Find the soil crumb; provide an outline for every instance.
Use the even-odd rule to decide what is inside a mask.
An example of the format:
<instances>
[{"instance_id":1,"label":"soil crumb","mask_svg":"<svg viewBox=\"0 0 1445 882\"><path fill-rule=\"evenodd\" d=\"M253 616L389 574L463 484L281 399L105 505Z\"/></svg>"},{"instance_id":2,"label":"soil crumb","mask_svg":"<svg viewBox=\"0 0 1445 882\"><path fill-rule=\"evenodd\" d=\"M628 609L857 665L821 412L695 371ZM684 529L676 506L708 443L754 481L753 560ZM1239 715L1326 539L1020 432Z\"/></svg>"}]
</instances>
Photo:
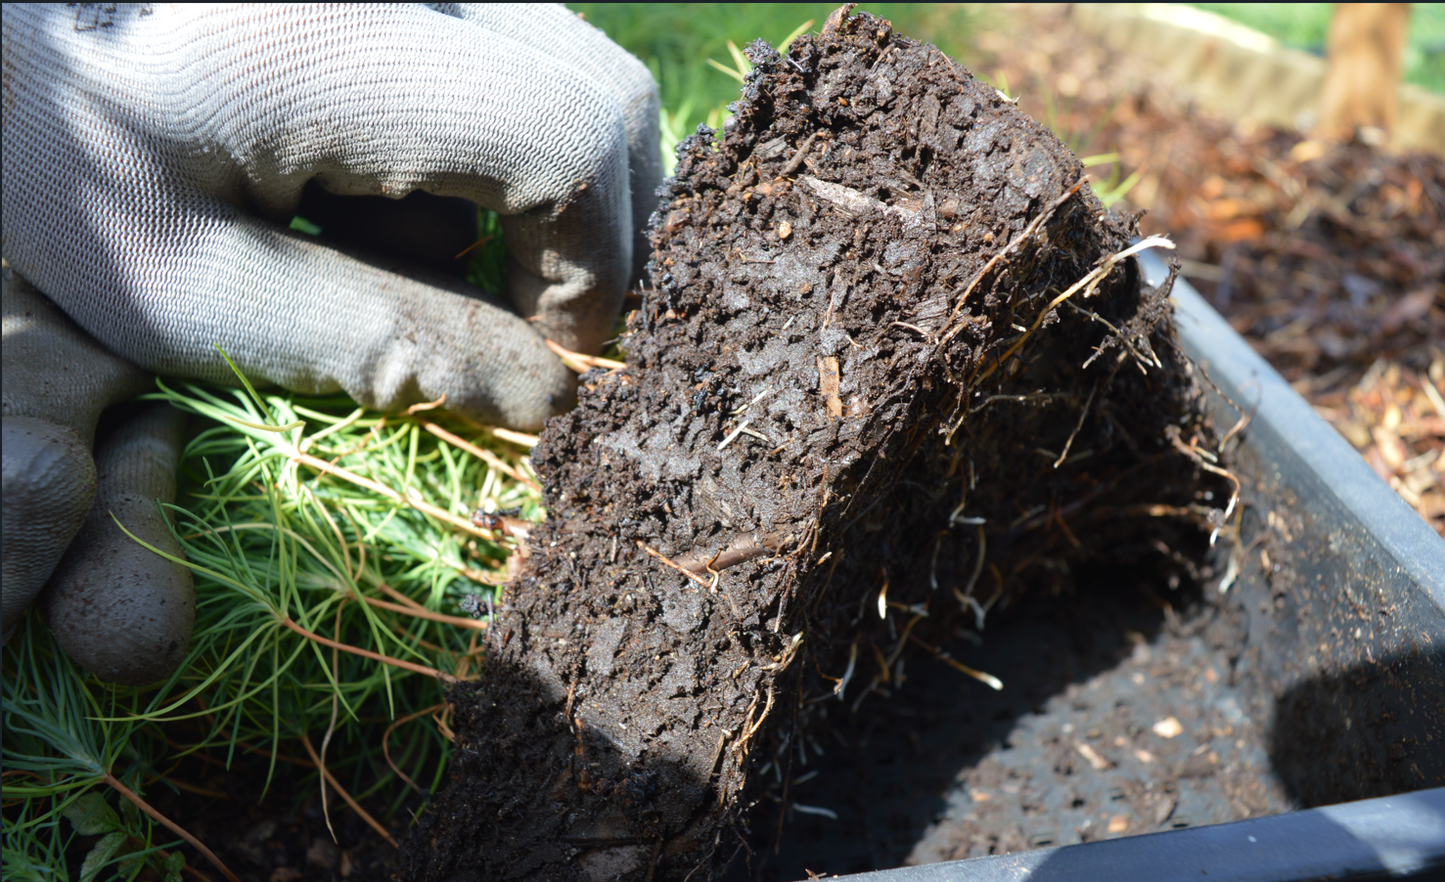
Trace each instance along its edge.
<instances>
[{"instance_id":1,"label":"soil crumb","mask_svg":"<svg viewBox=\"0 0 1445 882\"><path fill-rule=\"evenodd\" d=\"M455 689L457 746L448 783L402 851L405 879L714 879L749 839L750 806L764 797L787 805L795 755L830 719L865 712L900 686L909 656L933 655L985 681L993 678L948 658L942 644L1005 610L1073 593L1079 568L1123 563L1174 581L1198 579L1200 551L1233 498L1214 460L1191 369L1174 344L1166 289L1146 288L1126 250L1137 233L1131 221L1106 214L1067 147L998 92L933 48L894 34L887 21L841 8L817 37L801 36L783 57L762 41L747 49L754 67L725 132L701 131L686 141L651 228L650 286L629 322L627 369L584 376L577 410L550 423L534 453L550 516L529 535L529 556L488 631L492 649L483 682Z\"/></svg>"}]
</instances>

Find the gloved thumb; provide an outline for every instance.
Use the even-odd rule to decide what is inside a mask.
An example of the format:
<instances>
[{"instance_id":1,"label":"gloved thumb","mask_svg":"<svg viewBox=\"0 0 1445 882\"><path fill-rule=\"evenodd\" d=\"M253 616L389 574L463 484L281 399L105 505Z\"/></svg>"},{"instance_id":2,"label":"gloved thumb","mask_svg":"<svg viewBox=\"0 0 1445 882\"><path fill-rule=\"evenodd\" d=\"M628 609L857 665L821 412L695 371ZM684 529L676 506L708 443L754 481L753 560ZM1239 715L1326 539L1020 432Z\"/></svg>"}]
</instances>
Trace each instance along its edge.
<instances>
[{"instance_id":1,"label":"gloved thumb","mask_svg":"<svg viewBox=\"0 0 1445 882\"><path fill-rule=\"evenodd\" d=\"M3 574L0 589L3 594L3 629L0 644L6 643L82 523L95 495L96 477L90 451L73 430L31 417L3 417L3 535Z\"/></svg>"},{"instance_id":2,"label":"gloved thumb","mask_svg":"<svg viewBox=\"0 0 1445 882\"><path fill-rule=\"evenodd\" d=\"M3 520L0 524L4 546L0 591L3 596L0 644L8 640L84 520L95 493L96 477L90 450L97 420L103 408L147 390L151 382L144 372L102 349L6 264L0 267L0 309L3 313L3 369L0 373L0 400L3 404Z\"/></svg>"},{"instance_id":3,"label":"gloved thumb","mask_svg":"<svg viewBox=\"0 0 1445 882\"><path fill-rule=\"evenodd\" d=\"M60 646L73 661L104 680L127 685L142 686L168 677L186 656L194 623L195 591L189 570L159 556L125 534L117 522L139 539L178 558L183 554L157 502L174 502L177 464L183 439L185 416L165 403L150 403L124 407L113 428L98 439L96 447L97 493L84 523L41 596L40 605Z\"/></svg>"}]
</instances>

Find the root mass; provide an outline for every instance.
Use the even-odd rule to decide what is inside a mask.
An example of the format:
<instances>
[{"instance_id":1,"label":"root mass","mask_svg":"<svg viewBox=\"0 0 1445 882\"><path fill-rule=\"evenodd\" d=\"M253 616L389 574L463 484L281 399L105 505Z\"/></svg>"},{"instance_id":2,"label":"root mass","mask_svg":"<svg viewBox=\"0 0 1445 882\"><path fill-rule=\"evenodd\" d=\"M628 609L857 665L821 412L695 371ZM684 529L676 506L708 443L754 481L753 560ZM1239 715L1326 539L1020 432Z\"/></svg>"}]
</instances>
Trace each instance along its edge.
<instances>
[{"instance_id":1,"label":"root mass","mask_svg":"<svg viewBox=\"0 0 1445 882\"><path fill-rule=\"evenodd\" d=\"M784 801L799 739L897 688L909 653L941 653L960 628L979 628L1008 608L1072 591L1083 568L1122 562L1168 574L1192 566L1230 496L1230 483L1209 470L1213 436L1200 415L1194 374L1174 344L1166 291L1144 287L1128 250L1133 223L1104 213L1070 151L1049 132L935 49L892 33L885 20L844 12L781 56L761 41L748 48L754 68L726 131L689 137L652 228L651 284L629 325L627 369L586 374L577 410L549 424L534 454L550 516L529 534L530 555L489 631L492 650L482 683L454 688L458 742L447 787L429 808L403 854L408 879L712 879L740 848L755 800ZM783 785L755 772L775 762Z\"/></svg>"}]
</instances>

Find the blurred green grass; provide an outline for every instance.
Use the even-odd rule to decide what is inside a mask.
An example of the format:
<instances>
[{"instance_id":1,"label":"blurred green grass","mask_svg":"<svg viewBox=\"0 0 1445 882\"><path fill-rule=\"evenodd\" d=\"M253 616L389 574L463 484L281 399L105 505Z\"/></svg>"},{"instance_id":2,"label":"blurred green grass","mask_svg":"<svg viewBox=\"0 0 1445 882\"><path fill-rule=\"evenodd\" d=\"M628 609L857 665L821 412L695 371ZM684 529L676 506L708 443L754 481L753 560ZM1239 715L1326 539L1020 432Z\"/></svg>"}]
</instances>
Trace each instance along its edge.
<instances>
[{"instance_id":1,"label":"blurred green grass","mask_svg":"<svg viewBox=\"0 0 1445 882\"><path fill-rule=\"evenodd\" d=\"M1288 46L1323 56L1334 4L1324 3L1194 3L1189 5L1212 12L1262 32ZM1409 36L1405 56L1404 80L1445 96L1445 3L1417 3L1412 5Z\"/></svg>"}]
</instances>

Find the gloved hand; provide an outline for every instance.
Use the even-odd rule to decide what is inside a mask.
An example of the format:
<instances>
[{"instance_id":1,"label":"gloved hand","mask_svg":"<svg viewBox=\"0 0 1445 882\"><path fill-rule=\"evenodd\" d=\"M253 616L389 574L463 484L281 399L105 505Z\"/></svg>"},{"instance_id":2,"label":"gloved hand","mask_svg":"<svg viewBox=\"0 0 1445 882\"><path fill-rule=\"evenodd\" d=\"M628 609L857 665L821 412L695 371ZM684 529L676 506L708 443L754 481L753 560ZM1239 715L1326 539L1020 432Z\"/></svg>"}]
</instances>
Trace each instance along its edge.
<instances>
[{"instance_id":1,"label":"gloved hand","mask_svg":"<svg viewBox=\"0 0 1445 882\"><path fill-rule=\"evenodd\" d=\"M656 88L644 66L563 7L200 7L183 5L132 7L7 7L3 22L3 222L5 258L107 350L148 371L220 382L233 381L218 344L250 378L310 394L343 390L365 406L388 409L445 397L447 408L484 421L532 430L572 401L574 380L543 343L544 335L574 350L595 351L608 335L624 293L646 254L640 233L660 183ZM415 270L416 261L440 266L474 237L476 204L501 214L509 257L506 292L484 293L444 274ZM37 351L29 379L12 378L7 317L5 417L18 416L64 425L64 408L46 408L47 389L85 385L86 369L60 349ZM41 523L10 505L11 474L36 474L43 464L13 465L5 444L5 626L12 627L12 597L30 589L12 581L12 523ZM298 209L342 241L320 241L285 229ZM88 429L81 425L44 448L86 446ZM54 564L32 560L14 566L44 577Z\"/></svg>"},{"instance_id":2,"label":"gloved hand","mask_svg":"<svg viewBox=\"0 0 1445 882\"><path fill-rule=\"evenodd\" d=\"M91 449L103 408L154 387L148 374L105 351L6 265L0 271L0 306L3 310L3 370L0 374L0 399L3 403L3 582L3 641L7 641L41 588L51 581L42 606L61 646L76 661L106 680L138 685L166 677L185 656L194 618L194 590L189 572L150 552L124 535L110 518L112 510L139 538L176 556L181 551L158 510L157 501L172 502L184 417L165 404L144 405L123 413L111 412L92 461Z\"/></svg>"}]
</instances>

